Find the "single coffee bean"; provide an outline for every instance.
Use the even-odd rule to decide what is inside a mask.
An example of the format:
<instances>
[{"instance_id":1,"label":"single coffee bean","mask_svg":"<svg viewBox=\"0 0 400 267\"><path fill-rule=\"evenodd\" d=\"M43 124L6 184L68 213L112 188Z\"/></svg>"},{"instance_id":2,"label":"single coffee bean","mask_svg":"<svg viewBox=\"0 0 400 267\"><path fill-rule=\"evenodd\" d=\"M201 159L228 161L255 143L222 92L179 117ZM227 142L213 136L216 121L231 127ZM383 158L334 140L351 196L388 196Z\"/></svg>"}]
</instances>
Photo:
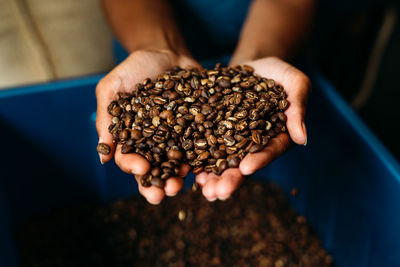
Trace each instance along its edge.
<instances>
[{"instance_id":1,"label":"single coffee bean","mask_svg":"<svg viewBox=\"0 0 400 267\"><path fill-rule=\"evenodd\" d=\"M241 149L245 147L248 141L247 139L243 139L237 143L236 146L238 149Z\"/></svg>"},{"instance_id":2,"label":"single coffee bean","mask_svg":"<svg viewBox=\"0 0 400 267\"><path fill-rule=\"evenodd\" d=\"M134 147L132 146L128 146L130 145L123 144L121 148L121 153L124 154L130 153L134 151Z\"/></svg>"},{"instance_id":3,"label":"single coffee bean","mask_svg":"<svg viewBox=\"0 0 400 267\"><path fill-rule=\"evenodd\" d=\"M287 117L284 113L280 112L276 114L279 116L278 117L281 122L286 122L287 121Z\"/></svg>"},{"instance_id":4,"label":"single coffee bean","mask_svg":"<svg viewBox=\"0 0 400 267\"><path fill-rule=\"evenodd\" d=\"M280 110L284 110L283 111L287 109L289 104L287 100L285 99L281 99L283 100L280 100L278 105Z\"/></svg>"},{"instance_id":5,"label":"single coffee bean","mask_svg":"<svg viewBox=\"0 0 400 267\"><path fill-rule=\"evenodd\" d=\"M149 174L147 174L139 178L140 181L142 186L145 187L149 187L151 186L151 182L152 176Z\"/></svg>"},{"instance_id":6,"label":"single coffee bean","mask_svg":"<svg viewBox=\"0 0 400 267\"><path fill-rule=\"evenodd\" d=\"M99 143L97 146L97 152L104 155L109 155L111 151L110 145L109 147L107 144L103 143Z\"/></svg>"},{"instance_id":7,"label":"single coffee bean","mask_svg":"<svg viewBox=\"0 0 400 267\"><path fill-rule=\"evenodd\" d=\"M228 147L235 145L236 141L232 136L225 135L223 138L224 144Z\"/></svg>"},{"instance_id":8,"label":"single coffee bean","mask_svg":"<svg viewBox=\"0 0 400 267\"><path fill-rule=\"evenodd\" d=\"M151 180L151 185L152 185L159 188L164 188L164 182L161 178L157 177L152 176L154 177Z\"/></svg>"},{"instance_id":9,"label":"single coffee bean","mask_svg":"<svg viewBox=\"0 0 400 267\"><path fill-rule=\"evenodd\" d=\"M251 121L249 124L249 129L251 130L256 129L259 125L258 121Z\"/></svg>"},{"instance_id":10,"label":"single coffee bean","mask_svg":"<svg viewBox=\"0 0 400 267\"><path fill-rule=\"evenodd\" d=\"M226 154L225 151L226 150L218 150L211 152L213 157L217 159L224 158Z\"/></svg>"},{"instance_id":11,"label":"single coffee bean","mask_svg":"<svg viewBox=\"0 0 400 267\"><path fill-rule=\"evenodd\" d=\"M173 160L181 160L183 157L183 153L181 151L173 149L170 149L167 153L167 155L168 159Z\"/></svg>"},{"instance_id":12,"label":"single coffee bean","mask_svg":"<svg viewBox=\"0 0 400 267\"><path fill-rule=\"evenodd\" d=\"M212 158L208 158L208 164L212 164L210 165L216 164L217 160L218 159Z\"/></svg>"},{"instance_id":13,"label":"single coffee bean","mask_svg":"<svg viewBox=\"0 0 400 267\"><path fill-rule=\"evenodd\" d=\"M194 142L196 148L201 149L206 149L208 144L207 145L207 140L205 139L198 139L200 140L196 140L195 143Z\"/></svg>"},{"instance_id":14,"label":"single coffee bean","mask_svg":"<svg viewBox=\"0 0 400 267\"><path fill-rule=\"evenodd\" d=\"M238 156L234 155L231 156L227 158L229 159L227 159L229 168L237 168L239 166L240 162L240 158Z\"/></svg>"},{"instance_id":15,"label":"single coffee bean","mask_svg":"<svg viewBox=\"0 0 400 267\"><path fill-rule=\"evenodd\" d=\"M260 144L262 139L261 135L258 131L254 130L253 132L252 130L252 141L256 144Z\"/></svg>"},{"instance_id":16,"label":"single coffee bean","mask_svg":"<svg viewBox=\"0 0 400 267\"><path fill-rule=\"evenodd\" d=\"M154 167L156 168L152 168L151 173L152 176L155 177L159 177L161 174L161 169L158 167Z\"/></svg>"},{"instance_id":17,"label":"single coffee bean","mask_svg":"<svg viewBox=\"0 0 400 267\"><path fill-rule=\"evenodd\" d=\"M198 160L203 161L209 158L210 154L210 152L206 151L202 152L197 158Z\"/></svg>"},{"instance_id":18,"label":"single coffee bean","mask_svg":"<svg viewBox=\"0 0 400 267\"><path fill-rule=\"evenodd\" d=\"M201 113L197 113L194 119L197 124L202 124L205 120L205 116Z\"/></svg>"},{"instance_id":19,"label":"single coffee bean","mask_svg":"<svg viewBox=\"0 0 400 267\"><path fill-rule=\"evenodd\" d=\"M264 148L264 146L260 144L255 144L253 145L252 145L249 151L249 153L256 153L262 151Z\"/></svg>"},{"instance_id":20,"label":"single coffee bean","mask_svg":"<svg viewBox=\"0 0 400 267\"><path fill-rule=\"evenodd\" d=\"M129 130L125 129L126 130L121 131L119 135L119 139L121 140L125 140L129 139L130 135L130 134Z\"/></svg>"},{"instance_id":21,"label":"single coffee bean","mask_svg":"<svg viewBox=\"0 0 400 267\"><path fill-rule=\"evenodd\" d=\"M206 129L208 129L212 128L214 124L212 123L214 122L209 121L205 121L203 125Z\"/></svg>"},{"instance_id":22,"label":"single coffee bean","mask_svg":"<svg viewBox=\"0 0 400 267\"><path fill-rule=\"evenodd\" d=\"M217 138L213 135L209 135L207 138L208 145L212 146L217 144Z\"/></svg>"},{"instance_id":23,"label":"single coffee bean","mask_svg":"<svg viewBox=\"0 0 400 267\"><path fill-rule=\"evenodd\" d=\"M142 136L142 132L138 130L134 129L136 130L132 130L131 133L131 137L132 139L137 140L141 138Z\"/></svg>"},{"instance_id":24,"label":"single coffee bean","mask_svg":"<svg viewBox=\"0 0 400 267\"><path fill-rule=\"evenodd\" d=\"M229 78L225 79L226 78L221 78L223 79L220 79L217 81L219 86L221 86L223 88L227 88L231 86L231 83Z\"/></svg>"},{"instance_id":25,"label":"single coffee bean","mask_svg":"<svg viewBox=\"0 0 400 267\"><path fill-rule=\"evenodd\" d=\"M112 109L110 113L112 116L117 117L121 115L122 111L122 109L120 107L116 106L113 108Z\"/></svg>"},{"instance_id":26,"label":"single coffee bean","mask_svg":"<svg viewBox=\"0 0 400 267\"><path fill-rule=\"evenodd\" d=\"M226 148L226 152L228 155L235 154L237 151L237 147L233 146L228 147Z\"/></svg>"},{"instance_id":27,"label":"single coffee bean","mask_svg":"<svg viewBox=\"0 0 400 267\"><path fill-rule=\"evenodd\" d=\"M186 150L186 159L189 161L191 161L197 158L197 157L196 153L192 150L188 150L187 152Z\"/></svg>"}]
</instances>

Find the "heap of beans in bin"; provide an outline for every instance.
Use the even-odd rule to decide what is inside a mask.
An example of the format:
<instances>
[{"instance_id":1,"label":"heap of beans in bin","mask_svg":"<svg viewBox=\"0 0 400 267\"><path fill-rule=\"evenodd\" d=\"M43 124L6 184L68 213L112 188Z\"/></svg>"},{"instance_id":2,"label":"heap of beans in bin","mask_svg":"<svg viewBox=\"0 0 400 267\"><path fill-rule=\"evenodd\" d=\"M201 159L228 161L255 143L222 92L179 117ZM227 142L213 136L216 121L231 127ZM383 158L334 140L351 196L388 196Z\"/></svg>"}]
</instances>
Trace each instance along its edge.
<instances>
[{"instance_id":1,"label":"heap of beans in bin","mask_svg":"<svg viewBox=\"0 0 400 267\"><path fill-rule=\"evenodd\" d=\"M286 132L286 124L287 118L284 112L289 106L284 88L273 80L262 77L255 73L253 68L247 65L230 67L223 67L219 63L211 70L188 67L186 68L175 67L161 74L154 80L146 79L127 92L118 92L118 98L108 106L108 111L112 118L109 130L115 143L121 144L121 153L136 153L147 159L152 167L148 173L140 177L141 184L146 187L151 186L163 187L166 179L178 176L181 165L188 164L195 174L203 172L220 174L228 168L237 168L247 153L255 153L263 150L270 140L282 132ZM111 150L108 145L102 143L98 145L98 153L109 154Z\"/></svg>"}]
</instances>

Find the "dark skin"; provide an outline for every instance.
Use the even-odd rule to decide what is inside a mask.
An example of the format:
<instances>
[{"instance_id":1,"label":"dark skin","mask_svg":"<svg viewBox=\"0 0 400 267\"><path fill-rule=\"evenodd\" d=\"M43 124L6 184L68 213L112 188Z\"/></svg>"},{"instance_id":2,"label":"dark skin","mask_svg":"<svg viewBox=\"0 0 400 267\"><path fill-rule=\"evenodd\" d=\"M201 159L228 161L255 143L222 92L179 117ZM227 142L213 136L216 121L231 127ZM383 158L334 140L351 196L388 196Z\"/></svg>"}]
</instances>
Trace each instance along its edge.
<instances>
[{"instance_id":1,"label":"dark skin","mask_svg":"<svg viewBox=\"0 0 400 267\"><path fill-rule=\"evenodd\" d=\"M314 7L314 0L254 0L251 5L230 65L247 64L253 67L259 75L273 79L283 85L288 94L290 106L286 111L288 134L279 134L263 151L253 154L248 154L241 162L239 168L226 169L219 177L214 174L201 173L196 176L196 180L202 188L203 195L210 201L227 199L239 187L245 175L250 175L269 164L273 160L281 155L287 148L291 139L296 144L304 145L308 142L304 120L307 98L310 91L310 82L307 76L297 69L284 61L294 55L308 35ZM96 89L97 104L97 116L96 125L100 141L112 146L112 154L99 156L102 163L109 161L114 157L116 164L125 172L138 176L150 171L150 164L142 157L136 154L121 154L121 147L113 145L111 136L107 129L112 117L107 112L107 106L116 96L118 91L127 91L137 83L148 77L155 78L158 74L175 65L183 67L190 65L200 67L199 63L191 56L174 20L171 10L166 0L103 0L104 11L114 33L126 49L131 53L127 59L115 68L100 81ZM159 204L165 196L175 196L183 186L183 178L189 171L189 166L182 165L180 176L168 179L163 190L154 186L146 188L138 184L140 193L152 204Z\"/></svg>"}]
</instances>

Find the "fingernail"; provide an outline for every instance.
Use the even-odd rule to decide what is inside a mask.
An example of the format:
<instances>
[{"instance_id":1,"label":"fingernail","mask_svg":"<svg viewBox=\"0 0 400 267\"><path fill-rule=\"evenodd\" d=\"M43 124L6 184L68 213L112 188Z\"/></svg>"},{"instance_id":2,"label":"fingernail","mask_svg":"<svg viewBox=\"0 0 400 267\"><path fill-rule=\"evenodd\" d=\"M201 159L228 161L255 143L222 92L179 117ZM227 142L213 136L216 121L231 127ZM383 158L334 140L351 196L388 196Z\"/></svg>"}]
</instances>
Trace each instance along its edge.
<instances>
[{"instance_id":1,"label":"fingernail","mask_svg":"<svg viewBox=\"0 0 400 267\"><path fill-rule=\"evenodd\" d=\"M165 194L169 197L173 197L177 195L177 193L172 194L166 193Z\"/></svg>"},{"instance_id":2,"label":"fingernail","mask_svg":"<svg viewBox=\"0 0 400 267\"><path fill-rule=\"evenodd\" d=\"M210 202L212 202L216 201L217 197L210 199L206 199Z\"/></svg>"},{"instance_id":3,"label":"fingernail","mask_svg":"<svg viewBox=\"0 0 400 267\"><path fill-rule=\"evenodd\" d=\"M303 134L305 137L304 147L305 146L306 146L308 141L307 134L307 132L305 122L302 122Z\"/></svg>"},{"instance_id":4,"label":"fingernail","mask_svg":"<svg viewBox=\"0 0 400 267\"><path fill-rule=\"evenodd\" d=\"M230 198L230 195L222 197L219 197L219 200L224 201Z\"/></svg>"},{"instance_id":5,"label":"fingernail","mask_svg":"<svg viewBox=\"0 0 400 267\"><path fill-rule=\"evenodd\" d=\"M152 205L158 205L162 202L161 201L157 202L152 202L148 200L147 199L148 203L150 203Z\"/></svg>"},{"instance_id":6,"label":"fingernail","mask_svg":"<svg viewBox=\"0 0 400 267\"><path fill-rule=\"evenodd\" d=\"M100 161L101 164L104 165L104 162L100 153L98 153ZM98 141L98 144L102 143L102 138L100 137Z\"/></svg>"}]
</instances>

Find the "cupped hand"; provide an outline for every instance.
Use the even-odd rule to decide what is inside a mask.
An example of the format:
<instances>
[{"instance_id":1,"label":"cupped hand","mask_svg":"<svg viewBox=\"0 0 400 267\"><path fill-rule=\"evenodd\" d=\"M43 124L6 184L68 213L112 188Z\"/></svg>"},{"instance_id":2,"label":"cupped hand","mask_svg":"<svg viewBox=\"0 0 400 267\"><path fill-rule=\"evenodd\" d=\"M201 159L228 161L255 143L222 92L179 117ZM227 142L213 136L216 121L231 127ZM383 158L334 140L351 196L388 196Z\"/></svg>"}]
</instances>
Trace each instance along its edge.
<instances>
[{"instance_id":1,"label":"cupped hand","mask_svg":"<svg viewBox=\"0 0 400 267\"><path fill-rule=\"evenodd\" d=\"M114 157L116 163L124 172L135 175L136 179L138 183L139 191L147 200L150 204L157 204L161 202L165 195L172 196L176 195L183 185L183 181L182 177L186 176L190 168L186 165L181 166L179 177L168 178L163 189L153 186L147 187L143 187L138 178L150 170L150 163L144 158L137 154L121 154L121 145L115 146L112 139L112 135L108 132L108 127L111 122L112 116L108 114L107 108L111 101L116 100L118 92L130 92L135 85L147 78L156 79L157 75L174 66L186 67L187 66L199 66L197 62L190 58L185 56L179 56L170 51L162 50L141 50L132 53L126 60L116 67L99 82L96 89L97 107L97 111L96 126L99 137L99 143L105 143L111 147L111 153L108 155L99 154L101 163L108 162Z\"/></svg>"},{"instance_id":2,"label":"cupped hand","mask_svg":"<svg viewBox=\"0 0 400 267\"><path fill-rule=\"evenodd\" d=\"M285 112L287 116L287 127L288 133L282 133L271 139L269 143L264 150L253 154L247 154L240 163L239 168L230 168L226 170L219 176L212 173L208 174L204 172L197 175L196 178L197 183L202 187L202 193L209 201L213 201L217 199L224 200L228 198L240 185L246 175L250 175L254 173L265 166L285 152L290 142L290 138L295 144L303 145L307 145L307 134L304 119L305 119L306 107L308 96L311 90L311 84L309 78L303 73L291 65L275 57L269 57L243 63L252 66L257 74L263 77L273 79L278 83L282 85L287 93L290 105Z\"/></svg>"}]
</instances>

